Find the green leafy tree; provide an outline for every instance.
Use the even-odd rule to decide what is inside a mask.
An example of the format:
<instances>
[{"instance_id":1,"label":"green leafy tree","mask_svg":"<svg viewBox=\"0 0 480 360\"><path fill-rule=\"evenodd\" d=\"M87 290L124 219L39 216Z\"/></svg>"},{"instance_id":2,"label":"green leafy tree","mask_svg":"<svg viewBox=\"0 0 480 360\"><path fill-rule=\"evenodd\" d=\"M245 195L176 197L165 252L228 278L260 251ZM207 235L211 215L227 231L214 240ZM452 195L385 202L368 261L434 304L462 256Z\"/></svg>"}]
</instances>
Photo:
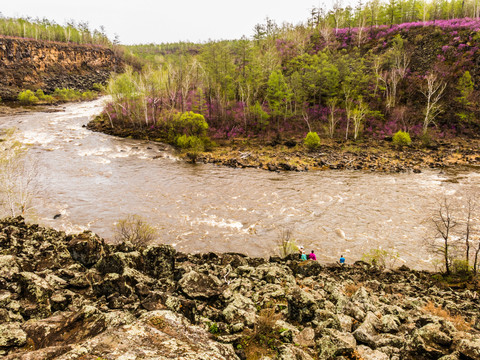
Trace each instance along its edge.
<instances>
[{"instance_id":1,"label":"green leafy tree","mask_svg":"<svg viewBox=\"0 0 480 360\"><path fill-rule=\"evenodd\" d=\"M471 76L469 71L466 71L459 79L456 88L460 95L461 96L456 97L455 100L457 104L459 109L456 114L460 121L465 122L470 122L474 120L474 114L472 110L472 103L470 100L474 90L474 84Z\"/></svg>"},{"instance_id":2,"label":"green leafy tree","mask_svg":"<svg viewBox=\"0 0 480 360\"><path fill-rule=\"evenodd\" d=\"M292 95L292 93L281 72L274 71L271 74L268 81L267 94L267 100L273 116L277 121L277 133L281 132L280 131L280 120L282 116L286 119L288 108Z\"/></svg>"}]
</instances>

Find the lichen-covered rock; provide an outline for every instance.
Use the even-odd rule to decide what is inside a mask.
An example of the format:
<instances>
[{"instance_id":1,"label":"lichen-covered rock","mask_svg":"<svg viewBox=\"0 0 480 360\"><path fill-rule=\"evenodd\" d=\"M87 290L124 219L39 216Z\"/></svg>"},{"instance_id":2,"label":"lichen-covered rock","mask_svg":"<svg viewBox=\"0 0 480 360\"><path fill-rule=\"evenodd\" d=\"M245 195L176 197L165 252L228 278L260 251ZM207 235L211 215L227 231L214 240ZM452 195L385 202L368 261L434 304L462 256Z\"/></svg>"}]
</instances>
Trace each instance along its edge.
<instances>
[{"instance_id":1,"label":"lichen-covered rock","mask_svg":"<svg viewBox=\"0 0 480 360\"><path fill-rule=\"evenodd\" d=\"M112 253L114 254L109 254L102 257L96 264L96 268L100 273L104 274L113 273L122 274L126 265L120 254L116 253Z\"/></svg>"},{"instance_id":2,"label":"lichen-covered rock","mask_svg":"<svg viewBox=\"0 0 480 360\"><path fill-rule=\"evenodd\" d=\"M263 264L255 268L253 272L253 276L268 283L277 284L281 284L284 286L291 286L295 284L295 278L293 277L291 269L286 266L273 263Z\"/></svg>"},{"instance_id":3,"label":"lichen-covered rock","mask_svg":"<svg viewBox=\"0 0 480 360\"><path fill-rule=\"evenodd\" d=\"M386 354L377 350L374 350L366 346L360 345L357 349L359 354L363 360L389 360L389 356Z\"/></svg>"},{"instance_id":4,"label":"lichen-covered rock","mask_svg":"<svg viewBox=\"0 0 480 360\"><path fill-rule=\"evenodd\" d=\"M22 346L26 344L27 334L21 329L21 324L13 322L8 323L0 324L0 349L6 349L12 347L18 347Z\"/></svg>"},{"instance_id":5,"label":"lichen-covered rock","mask_svg":"<svg viewBox=\"0 0 480 360\"><path fill-rule=\"evenodd\" d=\"M116 273L111 273L106 275L102 280L97 283L93 284L93 291L99 296L107 296L107 297L116 293L120 295L130 296L133 292L132 287L128 286L124 277Z\"/></svg>"},{"instance_id":6,"label":"lichen-covered rock","mask_svg":"<svg viewBox=\"0 0 480 360\"><path fill-rule=\"evenodd\" d=\"M107 327L123 325L135 321L131 317L121 312L115 312L105 315L96 308L91 306L85 306L76 313L68 312L60 313L54 316L40 320L28 321L22 327L28 336L28 340L35 348L39 348L78 343L97 335L104 331Z\"/></svg>"},{"instance_id":7,"label":"lichen-covered rock","mask_svg":"<svg viewBox=\"0 0 480 360\"><path fill-rule=\"evenodd\" d=\"M306 327L296 335L295 334L294 340L293 338L295 344L306 347L311 347L315 346L315 333L313 328L311 327Z\"/></svg>"},{"instance_id":8,"label":"lichen-covered rock","mask_svg":"<svg viewBox=\"0 0 480 360\"><path fill-rule=\"evenodd\" d=\"M298 287L296 287L287 295L288 307L288 318L291 320L296 321L300 323L304 323L312 321L315 317L315 313L318 308L317 299L310 293L305 291Z\"/></svg>"},{"instance_id":9,"label":"lichen-covered rock","mask_svg":"<svg viewBox=\"0 0 480 360\"><path fill-rule=\"evenodd\" d=\"M369 312L366 316L363 322L353 333L353 335L360 344L364 344L375 349L376 345L376 340L377 330L380 326L380 322L377 316L373 313Z\"/></svg>"},{"instance_id":10,"label":"lichen-covered rock","mask_svg":"<svg viewBox=\"0 0 480 360\"><path fill-rule=\"evenodd\" d=\"M477 292L435 287L429 273L410 270L388 272L368 267L315 266L300 273L301 264L294 259L254 259L236 254L178 254L169 246L153 246L146 249L131 244L107 245L90 233L67 237L61 232L25 224L21 218L0 220L0 293L0 322L4 330L8 328L15 336L4 340L0 355L9 360L68 360L88 358L128 359L132 358L163 359L180 354L185 359L217 359L245 357L259 347L269 347L269 357L279 359L391 359L424 359L465 360L478 359L479 343L475 328L480 310ZM448 318L432 315L424 304L430 301L464 317L466 325L472 324L472 328L459 332ZM358 289L352 294L347 290Z\"/></svg>"},{"instance_id":11,"label":"lichen-covered rock","mask_svg":"<svg viewBox=\"0 0 480 360\"><path fill-rule=\"evenodd\" d=\"M195 298L204 298L206 299L218 296L222 293L222 283L216 276L203 274L197 272L192 270L184 275L180 280L178 284L180 288L188 297Z\"/></svg>"},{"instance_id":12,"label":"lichen-covered rock","mask_svg":"<svg viewBox=\"0 0 480 360\"><path fill-rule=\"evenodd\" d=\"M249 326L253 325L255 323L256 313L256 309L254 304L252 300L238 293L235 293L232 300L223 311L224 316L226 321L233 324L234 323L242 322Z\"/></svg>"},{"instance_id":13,"label":"lichen-covered rock","mask_svg":"<svg viewBox=\"0 0 480 360\"><path fill-rule=\"evenodd\" d=\"M153 246L146 249L143 253L143 258L144 264L142 270L148 275L154 278L158 279L169 278L173 279L175 266L175 255L176 251L173 247L166 245L161 245L159 246Z\"/></svg>"},{"instance_id":14,"label":"lichen-covered rock","mask_svg":"<svg viewBox=\"0 0 480 360\"><path fill-rule=\"evenodd\" d=\"M457 348L459 353L465 357L475 360L480 360L480 338L476 338L471 340L463 339L461 340Z\"/></svg>"},{"instance_id":15,"label":"lichen-covered rock","mask_svg":"<svg viewBox=\"0 0 480 360\"><path fill-rule=\"evenodd\" d=\"M66 240L68 243L68 249L70 253L72 258L88 268L96 264L106 253L106 247L104 241L95 234L88 231L86 231L80 234L68 236Z\"/></svg>"},{"instance_id":16,"label":"lichen-covered rock","mask_svg":"<svg viewBox=\"0 0 480 360\"><path fill-rule=\"evenodd\" d=\"M338 358L336 357L342 356L351 357L355 350L356 346L356 341L353 335L349 333L342 332L335 329L327 329L324 333L323 337L317 340L317 346L320 352L319 357L322 359Z\"/></svg>"},{"instance_id":17,"label":"lichen-covered rock","mask_svg":"<svg viewBox=\"0 0 480 360\"><path fill-rule=\"evenodd\" d=\"M398 332L400 324L400 321L396 316L392 315L385 315L381 317L380 321L381 323L379 327L379 330L384 333L394 333Z\"/></svg>"},{"instance_id":18,"label":"lichen-covered rock","mask_svg":"<svg viewBox=\"0 0 480 360\"><path fill-rule=\"evenodd\" d=\"M181 358L187 360L209 359L214 360L239 360L233 349L232 345L218 343L210 337L209 333L199 327L193 326L183 317L170 311L165 310L150 312L143 315L134 323L112 327L100 334L83 342L78 346L62 355L61 359L79 359L83 355L87 354L93 358L99 357L109 359L174 359Z\"/></svg>"},{"instance_id":19,"label":"lichen-covered rock","mask_svg":"<svg viewBox=\"0 0 480 360\"><path fill-rule=\"evenodd\" d=\"M53 291L52 287L50 285L46 280L35 274L30 272L20 272L16 277L17 282L20 284L22 293L27 299L33 302L41 304L47 304Z\"/></svg>"},{"instance_id":20,"label":"lichen-covered rock","mask_svg":"<svg viewBox=\"0 0 480 360\"><path fill-rule=\"evenodd\" d=\"M313 357L311 356L302 349L291 344L287 344L289 345L282 345L278 350L279 356L278 354L278 359L281 360L313 360Z\"/></svg>"},{"instance_id":21,"label":"lichen-covered rock","mask_svg":"<svg viewBox=\"0 0 480 360\"><path fill-rule=\"evenodd\" d=\"M409 344L410 349L420 356L438 358L447 354L451 351L449 349L453 339L442 330L442 326L438 323L429 323L414 332Z\"/></svg>"},{"instance_id":22,"label":"lichen-covered rock","mask_svg":"<svg viewBox=\"0 0 480 360\"><path fill-rule=\"evenodd\" d=\"M20 272L20 270L18 266L16 257L12 255L0 255L0 278L5 278L3 279L11 280L13 276L19 272Z\"/></svg>"}]
</instances>

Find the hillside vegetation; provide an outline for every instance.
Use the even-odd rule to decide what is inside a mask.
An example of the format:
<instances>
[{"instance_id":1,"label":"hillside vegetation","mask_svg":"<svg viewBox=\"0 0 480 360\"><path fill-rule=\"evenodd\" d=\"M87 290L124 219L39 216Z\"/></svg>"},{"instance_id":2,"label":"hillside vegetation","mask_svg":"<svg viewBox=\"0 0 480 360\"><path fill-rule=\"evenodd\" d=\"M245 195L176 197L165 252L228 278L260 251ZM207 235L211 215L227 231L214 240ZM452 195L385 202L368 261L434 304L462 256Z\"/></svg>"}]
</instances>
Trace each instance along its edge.
<instances>
[{"instance_id":1,"label":"hillside vegetation","mask_svg":"<svg viewBox=\"0 0 480 360\"><path fill-rule=\"evenodd\" d=\"M190 111L203 115L208 125L208 134L215 139L249 138L266 139L304 138L308 132L316 132L320 137L341 140L380 139L389 138L399 131L407 132L411 138L428 140L433 137L478 136L478 88L479 35L480 21L476 18L451 18L466 15L478 16L475 4L455 2L431 3L392 1L387 4L378 3L375 9L372 2L356 9L336 8L329 12L313 8L312 15L304 24L279 26L270 20L256 26L252 37L231 41L213 41L202 44L188 44L139 45L129 48L146 64L142 72L128 71L113 78L108 89L114 100L105 110L103 117L110 127L142 129L156 138L164 137L178 113ZM192 135L185 132L177 135Z\"/></svg>"}]
</instances>

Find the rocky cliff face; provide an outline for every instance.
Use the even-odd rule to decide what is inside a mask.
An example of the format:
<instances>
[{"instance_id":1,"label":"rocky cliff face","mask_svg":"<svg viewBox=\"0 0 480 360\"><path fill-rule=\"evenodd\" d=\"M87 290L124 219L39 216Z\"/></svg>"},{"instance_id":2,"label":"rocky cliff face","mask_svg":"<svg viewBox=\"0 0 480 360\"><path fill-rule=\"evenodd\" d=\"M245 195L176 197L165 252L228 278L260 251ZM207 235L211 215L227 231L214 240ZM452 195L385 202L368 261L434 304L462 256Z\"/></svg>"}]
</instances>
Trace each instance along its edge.
<instances>
[{"instance_id":1,"label":"rocky cliff face","mask_svg":"<svg viewBox=\"0 0 480 360\"><path fill-rule=\"evenodd\" d=\"M120 71L123 65L120 59L116 58L112 50L93 46L57 43L32 40L0 37L0 96L4 99L15 99L18 93L26 89L35 90L40 88L48 92L52 91L56 88L74 88L80 90L86 90L91 89L94 83L104 83L112 71Z\"/></svg>"},{"instance_id":2,"label":"rocky cliff face","mask_svg":"<svg viewBox=\"0 0 480 360\"><path fill-rule=\"evenodd\" d=\"M296 260L249 258L240 254L180 254L169 246L136 247L129 244L109 245L91 232L68 236L63 233L24 223L22 218L0 220L0 356L7 360L20 359L236 359L271 359L294 360L331 359L383 360L392 359L480 359L479 310L478 291L444 289L433 283L431 273L407 270L381 271L361 263L347 267L323 266L315 261L300 262Z\"/></svg>"}]
</instances>

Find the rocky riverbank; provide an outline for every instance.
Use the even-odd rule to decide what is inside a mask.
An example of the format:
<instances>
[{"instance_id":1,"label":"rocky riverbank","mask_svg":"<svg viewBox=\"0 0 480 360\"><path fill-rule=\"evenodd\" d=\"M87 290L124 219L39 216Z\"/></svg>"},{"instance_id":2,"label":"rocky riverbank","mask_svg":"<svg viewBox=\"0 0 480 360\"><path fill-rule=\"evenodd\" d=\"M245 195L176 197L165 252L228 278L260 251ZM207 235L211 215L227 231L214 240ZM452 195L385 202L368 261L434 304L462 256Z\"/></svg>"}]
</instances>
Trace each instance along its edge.
<instances>
[{"instance_id":1,"label":"rocky riverbank","mask_svg":"<svg viewBox=\"0 0 480 360\"><path fill-rule=\"evenodd\" d=\"M308 152L303 145L301 139L283 141L263 142L257 139L224 141L219 142L219 146L210 151L196 155L196 162L211 163L236 168L257 168L272 171L344 170L356 170L386 172L390 173L411 171L417 173L428 168L436 168L440 169L455 167L480 166L480 139L460 139L453 139L433 141L427 145L417 142L402 148L397 147L387 140L348 142L328 140L324 140L318 149ZM158 140L162 136L154 130L138 130L113 128L103 119L97 118L86 126L91 130L106 133L110 135L140 139ZM181 155L190 161L191 157L186 153Z\"/></svg>"},{"instance_id":2,"label":"rocky riverbank","mask_svg":"<svg viewBox=\"0 0 480 360\"><path fill-rule=\"evenodd\" d=\"M276 359L290 360L331 359L480 359L480 329L478 289L453 289L435 283L432 273L402 269L383 271L359 262L345 267L277 258L250 258L240 254L182 254L165 245L142 248L128 244L110 245L91 232L71 235L25 223L21 217L0 220L0 354L5 360L20 359Z\"/></svg>"}]
</instances>

